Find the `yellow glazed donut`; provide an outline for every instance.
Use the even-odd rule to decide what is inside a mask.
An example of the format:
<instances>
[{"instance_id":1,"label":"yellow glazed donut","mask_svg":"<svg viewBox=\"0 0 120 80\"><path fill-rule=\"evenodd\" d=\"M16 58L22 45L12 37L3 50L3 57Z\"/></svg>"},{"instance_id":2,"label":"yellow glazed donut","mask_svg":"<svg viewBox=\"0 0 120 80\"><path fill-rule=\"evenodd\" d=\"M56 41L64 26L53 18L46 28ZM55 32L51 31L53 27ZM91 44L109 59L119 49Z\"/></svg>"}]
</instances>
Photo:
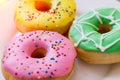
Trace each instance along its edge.
<instances>
[{"instance_id":1,"label":"yellow glazed donut","mask_svg":"<svg viewBox=\"0 0 120 80\"><path fill-rule=\"evenodd\" d=\"M27 32L35 30L45 30L56 31L62 34L66 33L71 25L73 20L74 20L74 18L76 14L76 4L74 0L18 0L16 5L15 12L15 19L16 25L18 30L24 33L25 32Z\"/></svg>"}]
</instances>

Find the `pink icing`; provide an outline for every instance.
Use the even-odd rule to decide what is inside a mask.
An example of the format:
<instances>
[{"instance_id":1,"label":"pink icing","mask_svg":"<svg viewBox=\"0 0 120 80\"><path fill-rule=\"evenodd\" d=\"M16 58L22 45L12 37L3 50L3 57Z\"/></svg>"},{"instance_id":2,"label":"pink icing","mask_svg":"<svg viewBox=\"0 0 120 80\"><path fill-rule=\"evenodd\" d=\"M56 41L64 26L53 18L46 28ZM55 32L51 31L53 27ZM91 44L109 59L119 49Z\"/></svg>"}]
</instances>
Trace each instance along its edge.
<instances>
[{"instance_id":1,"label":"pink icing","mask_svg":"<svg viewBox=\"0 0 120 80\"><path fill-rule=\"evenodd\" d=\"M31 32L24 34L21 35L12 40L7 47L5 53L3 57L3 65L4 69L8 71L10 73L16 77L21 78L29 79L30 78L41 78L56 77L60 77L66 75L71 72L73 66L74 60L76 56L76 52L72 43L66 38L60 34L56 32L40 31L33 31L35 32ZM32 58L31 55L31 53L36 49L41 47L47 50L47 55L43 58Z\"/></svg>"}]
</instances>

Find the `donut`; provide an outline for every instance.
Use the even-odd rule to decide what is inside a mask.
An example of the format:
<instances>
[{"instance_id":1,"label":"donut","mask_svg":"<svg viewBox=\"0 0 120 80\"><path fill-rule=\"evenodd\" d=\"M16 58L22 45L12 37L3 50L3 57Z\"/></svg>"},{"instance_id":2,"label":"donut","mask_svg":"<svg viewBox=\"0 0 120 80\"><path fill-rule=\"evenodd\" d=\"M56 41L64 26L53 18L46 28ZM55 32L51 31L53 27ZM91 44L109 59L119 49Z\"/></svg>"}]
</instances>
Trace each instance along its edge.
<instances>
[{"instance_id":1,"label":"donut","mask_svg":"<svg viewBox=\"0 0 120 80\"><path fill-rule=\"evenodd\" d=\"M36 30L38 31L34 31L26 33L25 33L16 37L12 40L11 40L6 49L2 59L2 69L3 75L4 75L6 80L67 80L70 76L71 75L73 70L74 70L74 61L76 57L76 51L72 42L65 37L60 34L56 32L48 31L44 31Z\"/></svg>"},{"instance_id":2,"label":"donut","mask_svg":"<svg viewBox=\"0 0 120 80\"><path fill-rule=\"evenodd\" d=\"M60 32L58 33L65 34L67 32L73 21L76 14L76 4L74 0L48 0L50 1L46 0L18 0L16 4L15 11L15 20L16 26L19 31L23 33L35 30L46 30Z\"/></svg>"},{"instance_id":3,"label":"donut","mask_svg":"<svg viewBox=\"0 0 120 80\"><path fill-rule=\"evenodd\" d=\"M73 25L70 29L69 34L69 39L73 42L75 47L76 47L78 53L78 57L83 60L87 62L87 63L96 64L108 64L119 63L120 61L120 35L120 10L119 10L116 8L98 8L93 10L92 10L86 13L81 16L75 21Z\"/></svg>"}]
</instances>

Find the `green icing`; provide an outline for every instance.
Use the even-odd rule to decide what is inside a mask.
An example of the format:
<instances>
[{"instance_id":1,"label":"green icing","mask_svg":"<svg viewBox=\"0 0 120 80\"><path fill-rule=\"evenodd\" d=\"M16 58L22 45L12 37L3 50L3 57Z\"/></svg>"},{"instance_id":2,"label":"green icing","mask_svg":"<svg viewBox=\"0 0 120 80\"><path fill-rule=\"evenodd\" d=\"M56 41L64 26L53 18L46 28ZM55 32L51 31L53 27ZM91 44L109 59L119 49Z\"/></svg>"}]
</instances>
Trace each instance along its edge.
<instances>
[{"instance_id":1,"label":"green icing","mask_svg":"<svg viewBox=\"0 0 120 80\"><path fill-rule=\"evenodd\" d=\"M83 15L76 20L76 24L73 25L70 30L70 36L73 40L74 41L74 45L88 51L105 52L107 53L120 52L120 11L118 9L112 8L100 8L102 9L97 9L89 12ZM98 25L101 24L108 24L112 26L112 30L108 32L101 34L97 31L99 30Z\"/></svg>"}]
</instances>

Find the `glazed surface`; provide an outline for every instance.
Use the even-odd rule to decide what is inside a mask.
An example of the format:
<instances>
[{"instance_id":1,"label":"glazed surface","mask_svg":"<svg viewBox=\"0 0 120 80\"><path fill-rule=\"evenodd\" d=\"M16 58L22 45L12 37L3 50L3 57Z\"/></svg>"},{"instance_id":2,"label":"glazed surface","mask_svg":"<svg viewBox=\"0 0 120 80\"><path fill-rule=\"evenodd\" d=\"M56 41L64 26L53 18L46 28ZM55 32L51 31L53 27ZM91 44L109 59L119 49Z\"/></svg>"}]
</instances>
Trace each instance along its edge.
<instances>
[{"instance_id":1,"label":"glazed surface","mask_svg":"<svg viewBox=\"0 0 120 80\"><path fill-rule=\"evenodd\" d=\"M15 38L11 41L7 47L4 55L2 61L2 65L4 69L14 76L18 78L33 79L50 78L55 77L59 77L64 76L70 73L73 67L74 60L76 56L76 52L73 45L72 44L68 39L59 34L55 32L41 31L34 31L36 32L31 32L24 34L21 35ZM39 48L44 48L47 52L45 57L41 58L32 58L31 55L34 50Z\"/></svg>"},{"instance_id":2,"label":"glazed surface","mask_svg":"<svg viewBox=\"0 0 120 80\"><path fill-rule=\"evenodd\" d=\"M78 18L75 23L71 28L70 30L70 34L69 34L73 41L74 41L74 45L77 47L79 47L87 51L92 51L111 53L116 52L120 52L120 46L119 48L120 42L120 35L119 37L120 33L120 10L113 8L99 8L101 9L97 9L89 12ZM98 32L99 28L98 27L99 24L107 24L111 25L112 29L111 31L107 32L102 34Z\"/></svg>"},{"instance_id":3,"label":"glazed surface","mask_svg":"<svg viewBox=\"0 0 120 80\"><path fill-rule=\"evenodd\" d=\"M37 10L35 6L36 3L35 0L18 0L17 5L16 3L15 14L15 20L17 24L17 28L22 32L26 32L34 30L39 30L37 29L44 30L49 30L56 31L63 34L66 32L72 23L72 21L73 21L76 14L76 4L74 0L50 0L46 2L45 0L39 0L43 2L44 2L49 5L51 5L50 9L46 11ZM27 27L24 27L25 26Z\"/></svg>"}]
</instances>

